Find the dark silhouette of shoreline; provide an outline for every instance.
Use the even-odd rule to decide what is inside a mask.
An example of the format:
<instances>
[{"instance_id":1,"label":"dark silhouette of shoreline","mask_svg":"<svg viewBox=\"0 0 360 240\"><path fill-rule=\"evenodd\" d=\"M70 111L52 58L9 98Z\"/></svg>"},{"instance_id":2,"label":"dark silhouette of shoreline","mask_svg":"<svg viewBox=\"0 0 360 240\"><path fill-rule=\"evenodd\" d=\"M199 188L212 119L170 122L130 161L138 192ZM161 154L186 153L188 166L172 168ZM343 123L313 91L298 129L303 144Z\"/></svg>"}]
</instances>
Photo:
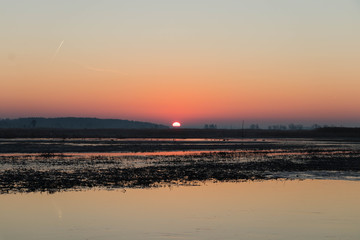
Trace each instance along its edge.
<instances>
[{"instance_id":1,"label":"dark silhouette of shoreline","mask_svg":"<svg viewBox=\"0 0 360 240\"><path fill-rule=\"evenodd\" d=\"M71 129L49 128L0 128L0 138L217 138L221 139L232 138L338 138L345 138L360 139L360 128L328 127L309 130L275 130L253 129L189 129L181 128L177 129L155 128L150 128L124 129L118 128L110 129Z\"/></svg>"}]
</instances>

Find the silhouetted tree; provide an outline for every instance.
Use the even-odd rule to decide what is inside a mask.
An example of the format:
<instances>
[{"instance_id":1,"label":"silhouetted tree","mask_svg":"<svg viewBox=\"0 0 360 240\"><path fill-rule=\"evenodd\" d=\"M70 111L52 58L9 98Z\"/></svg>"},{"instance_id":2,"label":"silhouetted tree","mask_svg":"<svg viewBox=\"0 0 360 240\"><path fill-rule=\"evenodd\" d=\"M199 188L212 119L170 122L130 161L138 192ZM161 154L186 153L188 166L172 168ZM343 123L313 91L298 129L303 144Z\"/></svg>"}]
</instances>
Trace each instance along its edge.
<instances>
[{"instance_id":1,"label":"silhouetted tree","mask_svg":"<svg viewBox=\"0 0 360 240\"><path fill-rule=\"evenodd\" d=\"M31 125L34 129L36 126L37 122L34 118L31 122Z\"/></svg>"},{"instance_id":2,"label":"silhouetted tree","mask_svg":"<svg viewBox=\"0 0 360 240\"><path fill-rule=\"evenodd\" d=\"M217 129L217 125L215 124L205 124L204 127L206 129Z\"/></svg>"},{"instance_id":3,"label":"silhouetted tree","mask_svg":"<svg viewBox=\"0 0 360 240\"><path fill-rule=\"evenodd\" d=\"M303 129L303 125L299 124L295 124L291 123L292 124L289 124L288 128L291 130L302 130Z\"/></svg>"}]
</instances>

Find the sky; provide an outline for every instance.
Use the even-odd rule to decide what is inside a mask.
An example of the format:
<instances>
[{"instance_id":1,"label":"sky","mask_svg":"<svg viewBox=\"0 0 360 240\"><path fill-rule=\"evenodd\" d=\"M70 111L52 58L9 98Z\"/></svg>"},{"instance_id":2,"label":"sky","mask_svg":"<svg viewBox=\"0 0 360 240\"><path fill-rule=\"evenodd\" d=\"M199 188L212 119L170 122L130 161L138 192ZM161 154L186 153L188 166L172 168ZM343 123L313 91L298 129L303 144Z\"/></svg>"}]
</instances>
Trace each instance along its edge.
<instances>
[{"instance_id":1,"label":"sky","mask_svg":"<svg viewBox=\"0 0 360 240\"><path fill-rule=\"evenodd\" d=\"M225 127L239 127L243 121L263 125L271 124L298 123L310 125L315 123L348 126L360 126L360 0L212 0L103 0L60 0L0 0L0 118L35 117L84 117L115 118L153 122L169 125L176 120L189 127L212 123Z\"/></svg>"}]
</instances>

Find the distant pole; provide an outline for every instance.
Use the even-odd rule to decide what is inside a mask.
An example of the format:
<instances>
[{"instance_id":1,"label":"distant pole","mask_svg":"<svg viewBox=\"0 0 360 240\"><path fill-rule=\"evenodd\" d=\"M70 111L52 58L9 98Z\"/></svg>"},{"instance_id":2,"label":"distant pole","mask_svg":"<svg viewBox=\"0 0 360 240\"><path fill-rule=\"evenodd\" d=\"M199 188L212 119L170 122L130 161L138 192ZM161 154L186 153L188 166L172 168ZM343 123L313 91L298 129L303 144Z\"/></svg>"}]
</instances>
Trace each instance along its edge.
<instances>
[{"instance_id":1,"label":"distant pole","mask_svg":"<svg viewBox=\"0 0 360 240\"><path fill-rule=\"evenodd\" d=\"M244 139L244 119L242 122L242 136Z\"/></svg>"}]
</instances>

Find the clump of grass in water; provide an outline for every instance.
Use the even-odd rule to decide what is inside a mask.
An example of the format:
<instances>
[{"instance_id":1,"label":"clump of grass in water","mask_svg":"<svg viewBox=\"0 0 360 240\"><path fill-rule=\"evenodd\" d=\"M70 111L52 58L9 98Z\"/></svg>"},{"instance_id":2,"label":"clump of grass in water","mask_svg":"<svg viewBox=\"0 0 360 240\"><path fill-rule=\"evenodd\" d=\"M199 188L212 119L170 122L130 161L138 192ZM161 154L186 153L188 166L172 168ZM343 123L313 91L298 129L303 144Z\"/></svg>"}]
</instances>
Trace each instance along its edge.
<instances>
[{"instance_id":1,"label":"clump of grass in water","mask_svg":"<svg viewBox=\"0 0 360 240\"><path fill-rule=\"evenodd\" d=\"M49 158L60 157L64 157L64 154L61 153L57 154L49 152L45 152L38 155L43 158Z\"/></svg>"}]
</instances>

